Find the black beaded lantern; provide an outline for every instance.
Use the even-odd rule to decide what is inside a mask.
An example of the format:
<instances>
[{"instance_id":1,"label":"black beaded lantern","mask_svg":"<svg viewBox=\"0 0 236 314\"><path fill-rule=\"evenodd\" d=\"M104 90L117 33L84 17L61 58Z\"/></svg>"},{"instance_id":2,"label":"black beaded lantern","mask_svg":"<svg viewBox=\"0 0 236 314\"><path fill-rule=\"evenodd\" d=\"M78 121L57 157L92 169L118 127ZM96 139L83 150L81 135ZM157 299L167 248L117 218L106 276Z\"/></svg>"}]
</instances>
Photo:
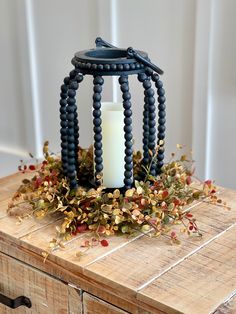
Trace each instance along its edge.
<instances>
[{"instance_id":1,"label":"black beaded lantern","mask_svg":"<svg viewBox=\"0 0 236 314\"><path fill-rule=\"evenodd\" d=\"M137 51L132 48L124 49L117 48L106 42L100 38L96 38L96 48L88 50L77 52L72 60L74 68L64 80L61 90L60 108L61 130L61 157L63 170L65 175L70 181L71 188L78 188L77 174L79 165L78 160L79 129L78 116L76 102L76 91L83 80L84 75L89 75L93 76L93 103L94 147L95 178L103 171L102 130L101 107L102 89L104 81L103 76L118 76L123 100L124 116L125 163L124 170L124 188L127 189L131 188L133 184L133 147L131 95L129 89L129 75L137 75L138 80L142 83L144 90L143 129L143 156L142 163L146 166L150 164L151 156L155 153L157 145L159 146L156 162L151 163L150 172L154 176L160 174L164 161L165 115L165 93L162 82L159 78L159 74L164 72L151 62L146 52L141 51ZM157 89L158 115L158 127L156 131L156 116L155 93L152 87L152 81ZM95 184L99 184L95 179Z\"/></svg>"}]
</instances>

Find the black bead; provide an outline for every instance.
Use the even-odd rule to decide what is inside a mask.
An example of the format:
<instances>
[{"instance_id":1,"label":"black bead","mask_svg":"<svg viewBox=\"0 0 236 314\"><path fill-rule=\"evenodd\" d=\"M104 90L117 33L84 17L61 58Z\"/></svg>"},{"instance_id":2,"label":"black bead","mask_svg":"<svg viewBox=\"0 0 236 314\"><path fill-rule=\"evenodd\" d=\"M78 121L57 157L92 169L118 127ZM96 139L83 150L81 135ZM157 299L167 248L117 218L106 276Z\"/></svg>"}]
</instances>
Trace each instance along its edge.
<instances>
[{"instance_id":1,"label":"black bead","mask_svg":"<svg viewBox=\"0 0 236 314\"><path fill-rule=\"evenodd\" d=\"M67 100L65 99L60 99L60 105L62 106L66 106L67 104Z\"/></svg>"},{"instance_id":2,"label":"black bead","mask_svg":"<svg viewBox=\"0 0 236 314\"><path fill-rule=\"evenodd\" d=\"M119 83L121 84L129 82L128 81L128 77L126 76L120 76L119 79Z\"/></svg>"},{"instance_id":3,"label":"black bead","mask_svg":"<svg viewBox=\"0 0 236 314\"><path fill-rule=\"evenodd\" d=\"M164 125L159 125L158 127L158 131L161 132L165 132L165 128L166 129Z\"/></svg>"},{"instance_id":4,"label":"black bead","mask_svg":"<svg viewBox=\"0 0 236 314\"><path fill-rule=\"evenodd\" d=\"M93 86L95 87L93 89L95 93L101 93L102 91L102 86L98 84Z\"/></svg>"},{"instance_id":5,"label":"black bead","mask_svg":"<svg viewBox=\"0 0 236 314\"><path fill-rule=\"evenodd\" d=\"M74 128L74 121L68 121L67 124L68 127L70 128Z\"/></svg>"},{"instance_id":6,"label":"black bead","mask_svg":"<svg viewBox=\"0 0 236 314\"><path fill-rule=\"evenodd\" d=\"M101 116L101 110L94 110L93 113L93 117L98 118L102 117Z\"/></svg>"},{"instance_id":7,"label":"black bead","mask_svg":"<svg viewBox=\"0 0 236 314\"><path fill-rule=\"evenodd\" d=\"M151 142L155 141L156 137L155 134L151 135L149 133L149 141ZM155 145L155 144L154 143L154 145Z\"/></svg>"},{"instance_id":8,"label":"black bead","mask_svg":"<svg viewBox=\"0 0 236 314\"><path fill-rule=\"evenodd\" d=\"M130 100L131 98L131 94L129 92L125 92L125 94L124 92L122 96L124 100Z\"/></svg>"},{"instance_id":9,"label":"black bead","mask_svg":"<svg viewBox=\"0 0 236 314\"><path fill-rule=\"evenodd\" d=\"M163 88L159 88L157 91L158 95L160 96L164 96L165 94L165 90Z\"/></svg>"},{"instance_id":10,"label":"black bead","mask_svg":"<svg viewBox=\"0 0 236 314\"><path fill-rule=\"evenodd\" d=\"M102 132L102 130L101 126L97 126L93 128L94 133L98 133L97 134Z\"/></svg>"},{"instance_id":11,"label":"black bead","mask_svg":"<svg viewBox=\"0 0 236 314\"><path fill-rule=\"evenodd\" d=\"M98 150L100 150L102 147L102 142L95 142L94 144L94 148Z\"/></svg>"},{"instance_id":12,"label":"black bead","mask_svg":"<svg viewBox=\"0 0 236 314\"><path fill-rule=\"evenodd\" d=\"M153 97L149 97L148 100L149 105L154 105L155 103L155 98ZM150 106L149 107L150 109Z\"/></svg>"},{"instance_id":13,"label":"black bead","mask_svg":"<svg viewBox=\"0 0 236 314\"><path fill-rule=\"evenodd\" d=\"M111 64L111 70L114 71L117 69L117 65L115 64Z\"/></svg>"},{"instance_id":14,"label":"black bead","mask_svg":"<svg viewBox=\"0 0 236 314\"><path fill-rule=\"evenodd\" d=\"M94 118L93 121L94 126L98 127L99 126L100 126L102 122L101 118Z\"/></svg>"},{"instance_id":15,"label":"black bead","mask_svg":"<svg viewBox=\"0 0 236 314\"><path fill-rule=\"evenodd\" d=\"M152 79L155 83L156 82L159 80L159 75L157 73L153 73L155 74L152 74Z\"/></svg>"},{"instance_id":16,"label":"black bead","mask_svg":"<svg viewBox=\"0 0 236 314\"><path fill-rule=\"evenodd\" d=\"M153 113L149 113L149 119L154 120L155 120L156 116L155 112L151 112Z\"/></svg>"},{"instance_id":17,"label":"black bead","mask_svg":"<svg viewBox=\"0 0 236 314\"><path fill-rule=\"evenodd\" d=\"M102 135L100 134L96 134L94 135L94 139L96 142L100 142L102 139Z\"/></svg>"},{"instance_id":18,"label":"black bead","mask_svg":"<svg viewBox=\"0 0 236 314\"><path fill-rule=\"evenodd\" d=\"M165 118L166 114L165 111L160 111L159 110L158 115L160 118Z\"/></svg>"},{"instance_id":19,"label":"black bead","mask_svg":"<svg viewBox=\"0 0 236 314\"><path fill-rule=\"evenodd\" d=\"M133 153L133 149L131 148L127 148L125 149L125 153L128 157L128 155L132 155Z\"/></svg>"},{"instance_id":20,"label":"black bead","mask_svg":"<svg viewBox=\"0 0 236 314\"><path fill-rule=\"evenodd\" d=\"M103 65L102 64L98 64L97 67L98 70L103 70Z\"/></svg>"},{"instance_id":21,"label":"black bead","mask_svg":"<svg viewBox=\"0 0 236 314\"><path fill-rule=\"evenodd\" d=\"M62 86L61 84L61 90L64 94L65 93L69 90L68 89L67 85L63 84Z\"/></svg>"},{"instance_id":22,"label":"black bead","mask_svg":"<svg viewBox=\"0 0 236 314\"><path fill-rule=\"evenodd\" d=\"M125 83L121 85L121 90L123 93L129 91L129 85L126 83Z\"/></svg>"},{"instance_id":23,"label":"black bead","mask_svg":"<svg viewBox=\"0 0 236 314\"><path fill-rule=\"evenodd\" d=\"M98 173L102 171L103 169L103 165L101 164L96 164L95 167L96 172Z\"/></svg>"},{"instance_id":24,"label":"black bead","mask_svg":"<svg viewBox=\"0 0 236 314\"><path fill-rule=\"evenodd\" d=\"M148 88L150 89L145 90L144 94L149 97L153 97L155 93L153 89L152 88Z\"/></svg>"},{"instance_id":25,"label":"black bead","mask_svg":"<svg viewBox=\"0 0 236 314\"><path fill-rule=\"evenodd\" d=\"M125 178L124 181L126 187L130 188L132 186L133 180L129 178Z\"/></svg>"},{"instance_id":26,"label":"black bead","mask_svg":"<svg viewBox=\"0 0 236 314\"><path fill-rule=\"evenodd\" d=\"M158 124L164 125L166 123L166 119L164 118L159 118L158 120Z\"/></svg>"},{"instance_id":27,"label":"black bead","mask_svg":"<svg viewBox=\"0 0 236 314\"><path fill-rule=\"evenodd\" d=\"M66 113L62 113L64 114L60 114L60 119L62 120L66 120L67 118L67 117Z\"/></svg>"},{"instance_id":28,"label":"black bead","mask_svg":"<svg viewBox=\"0 0 236 314\"><path fill-rule=\"evenodd\" d=\"M61 121L60 123L61 127L66 128L67 126L67 121Z\"/></svg>"},{"instance_id":29,"label":"black bead","mask_svg":"<svg viewBox=\"0 0 236 314\"><path fill-rule=\"evenodd\" d=\"M76 70L72 70L69 74L70 78L73 79L74 79L77 73Z\"/></svg>"},{"instance_id":30,"label":"black bead","mask_svg":"<svg viewBox=\"0 0 236 314\"><path fill-rule=\"evenodd\" d=\"M77 74L75 78L75 80L79 83L83 81L83 75L81 74Z\"/></svg>"},{"instance_id":31,"label":"black bead","mask_svg":"<svg viewBox=\"0 0 236 314\"><path fill-rule=\"evenodd\" d=\"M101 157L103 152L102 149L96 149L94 153L96 157Z\"/></svg>"},{"instance_id":32,"label":"black bead","mask_svg":"<svg viewBox=\"0 0 236 314\"><path fill-rule=\"evenodd\" d=\"M62 142L61 145L62 148L67 148L67 144L68 145L66 142Z\"/></svg>"},{"instance_id":33,"label":"black bead","mask_svg":"<svg viewBox=\"0 0 236 314\"><path fill-rule=\"evenodd\" d=\"M69 143L68 146L69 151L70 150L74 150L75 148L75 144L73 143Z\"/></svg>"},{"instance_id":34,"label":"black bead","mask_svg":"<svg viewBox=\"0 0 236 314\"><path fill-rule=\"evenodd\" d=\"M122 64L118 64L117 67L118 70L121 71L123 70L123 65Z\"/></svg>"},{"instance_id":35,"label":"black bead","mask_svg":"<svg viewBox=\"0 0 236 314\"><path fill-rule=\"evenodd\" d=\"M156 122L154 121L156 120L152 120L150 121L149 122L149 127L155 127Z\"/></svg>"},{"instance_id":36,"label":"black bead","mask_svg":"<svg viewBox=\"0 0 236 314\"><path fill-rule=\"evenodd\" d=\"M143 82L143 87L146 89L152 88L150 87L152 86L150 80L149 81L148 79Z\"/></svg>"},{"instance_id":37,"label":"black bead","mask_svg":"<svg viewBox=\"0 0 236 314\"><path fill-rule=\"evenodd\" d=\"M65 77L64 80L64 84L67 85L68 85L70 81L70 77Z\"/></svg>"},{"instance_id":38,"label":"black bead","mask_svg":"<svg viewBox=\"0 0 236 314\"><path fill-rule=\"evenodd\" d=\"M144 82L147 78L147 75L144 73L139 73L138 75L138 79L140 82Z\"/></svg>"},{"instance_id":39,"label":"black bead","mask_svg":"<svg viewBox=\"0 0 236 314\"><path fill-rule=\"evenodd\" d=\"M130 69L130 65L128 64L124 64L123 66L125 71L128 71Z\"/></svg>"},{"instance_id":40,"label":"black bead","mask_svg":"<svg viewBox=\"0 0 236 314\"><path fill-rule=\"evenodd\" d=\"M96 164L101 164L103 161L102 157L95 157L94 159Z\"/></svg>"},{"instance_id":41,"label":"black bead","mask_svg":"<svg viewBox=\"0 0 236 314\"><path fill-rule=\"evenodd\" d=\"M132 163L133 159L133 157L131 156L125 156L125 162L128 164Z\"/></svg>"},{"instance_id":42,"label":"black bead","mask_svg":"<svg viewBox=\"0 0 236 314\"><path fill-rule=\"evenodd\" d=\"M72 172L75 171L75 165L73 164L70 165L70 163L67 168L68 172Z\"/></svg>"},{"instance_id":43,"label":"black bead","mask_svg":"<svg viewBox=\"0 0 236 314\"><path fill-rule=\"evenodd\" d=\"M158 137L161 141L162 140L165 138L165 133L164 132L162 133L158 133Z\"/></svg>"},{"instance_id":44,"label":"black bead","mask_svg":"<svg viewBox=\"0 0 236 314\"><path fill-rule=\"evenodd\" d=\"M159 162L160 161L164 160L164 154L158 152L157 158Z\"/></svg>"},{"instance_id":45,"label":"black bead","mask_svg":"<svg viewBox=\"0 0 236 314\"><path fill-rule=\"evenodd\" d=\"M164 104L166 100L165 96L159 96L158 99L159 104Z\"/></svg>"},{"instance_id":46,"label":"black bead","mask_svg":"<svg viewBox=\"0 0 236 314\"><path fill-rule=\"evenodd\" d=\"M67 135L67 129L65 128L61 128L60 130L60 134L63 135Z\"/></svg>"},{"instance_id":47,"label":"black bead","mask_svg":"<svg viewBox=\"0 0 236 314\"><path fill-rule=\"evenodd\" d=\"M132 134L131 133L127 133L126 135L125 133L125 140L128 141L132 140Z\"/></svg>"},{"instance_id":48,"label":"black bead","mask_svg":"<svg viewBox=\"0 0 236 314\"><path fill-rule=\"evenodd\" d=\"M125 169L128 171L132 171L133 167L133 165L131 164L125 164Z\"/></svg>"},{"instance_id":49,"label":"black bead","mask_svg":"<svg viewBox=\"0 0 236 314\"><path fill-rule=\"evenodd\" d=\"M95 93L94 92L93 97L94 102L100 102L101 100L101 94L99 93Z\"/></svg>"},{"instance_id":50,"label":"black bead","mask_svg":"<svg viewBox=\"0 0 236 314\"><path fill-rule=\"evenodd\" d=\"M104 79L100 76L96 76L93 81L93 82L94 85L98 84L103 85L104 81Z\"/></svg>"},{"instance_id":51,"label":"black bead","mask_svg":"<svg viewBox=\"0 0 236 314\"><path fill-rule=\"evenodd\" d=\"M124 131L128 133L131 133L132 131L132 125L125 125L124 127Z\"/></svg>"},{"instance_id":52,"label":"black bead","mask_svg":"<svg viewBox=\"0 0 236 314\"><path fill-rule=\"evenodd\" d=\"M124 173L126 179L133 177L132 176L132 171L127 171L127 169Z\"/></svg>"},{"instance_id":53,"label":"black bead","mask_svg":"<svg viewBox=\"0 0 236 314\"><path fill-rule=\"evenodd\" d=\"M124 119L124 123L129 125L132 124L132 118L128 117L125 117Z\"/></svg>"},{"instance_id":54,"label":"black bead","mask_svg":"<svg viewBox=\"0 0 236 314\"><path fill-rule=\"evenodd\" d=\"M74 114L73 113L69 113L67 114L67 118L69 121L73 121L74 119Z\"/></svg>"},{"instance_id":55,"label":"black bead","mask_svg":"<svg viewBox=\"0 0 236 314\"><path fill-rule=\"evenodd\" d=\"M101 108L101 104L100 101L98 102L94 102L93 105L94 109L96 109L96 110Z\"/></svg>"},{"instance_id":56,"label":"black bead","mask_svg":"<svg viewBox=\"0 0 236 314\"><path fill-rule=\"evenodd\" d=\"M104 70L109 71L110 69L110 65L109 64L105 64L104 66Z\"/></svg>"},{"instance_id":57,"label":"black bead","mask_svg":"<svg viewBox=\"0 0 236 314\"><path fill-rule=\"evenodd\" d=\"M97 65L96 64L92 64L91 67L92 70L96 70L97 69Z\"/></svg>"},{"instance_id":58,"label":"black bead","mask_svg":"<svg viewBox=\"0 0 236 314\"><path fill-rule=\"evenodd\" d=\"M161 80L158 80L155 84L155 85L158 89L163 87L163 84Z\"/></svg>"},{"instance_id":59,"label":"black bead","mask_svg":"<svg viewBox=\"0 0 236 314\"><path fill-rule=\"evenodd\" d=\"M66 99L67 97L67 93L60 93L60 97L63 99Z\"/></svg>"},{"instance_id":60,"label":"black bead","mask_svg":"<svg viewBox=\"0 0 236 314\"><path fill-rule=\"evenodd\" d=\"M126 141L125 143L125 147L128 148L132 148L133 144L132 141Z\"/></svg>"},{"instance_id":61,"label":"black bead","mask_svg":"<svg viewBox=\"0 0 236 314\"><path fill-rule=\"evenodd\" d=\"M78 86L78 82L76 81L71 81L69 85L69 88L75 90L77 90L79 85Z\"/></svg>"},{"instance_id":62,"label":"black bead","mask_svg":"<svg viewBox=\"0 0 236 314\"><path fill-rule=\"evenodd\" d=\"M68 92L68 97L72 97L71 98L75 97L76 93L76 91L72 89L69 89Z\"/></svg>"},{"instance_id":63,"label":"black bead","mask_svg":"<svg viewBox=\"0 0 236 314\"><path fill-rule=\"evenodd\" d=\"M164 111L166 109L166 105L163 103L158 105L158 109Z\"/></svg>"},{"instance_id":64,"label":"black bead","mask_svg":"<svg viewBox=\"0 0 236 314\"><path fill-rule=\"evenodd\" d=\"M131 102L129 100L125 100L124 99L123 104L124 109L127 109L124 111L126 111L130 110L131 106Z\"/></svg>"},{"instance_id":65,"label":"black bead","mask_svg":"<svg viewBox=\"0 0 236 314\"><path fill-rule=\"evenodd\" d=\"M159 168L163 167L164 163L163 161L158 161L157 164L158 169Z\"/></svg>"}]
</instances>

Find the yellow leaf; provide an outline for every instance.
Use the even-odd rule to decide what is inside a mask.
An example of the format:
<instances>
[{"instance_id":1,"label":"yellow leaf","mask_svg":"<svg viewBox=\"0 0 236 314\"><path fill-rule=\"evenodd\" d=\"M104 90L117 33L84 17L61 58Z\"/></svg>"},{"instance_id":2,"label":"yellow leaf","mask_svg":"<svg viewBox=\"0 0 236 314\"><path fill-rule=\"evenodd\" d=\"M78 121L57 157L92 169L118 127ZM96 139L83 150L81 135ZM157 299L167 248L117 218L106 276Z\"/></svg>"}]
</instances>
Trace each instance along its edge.
<instances>
[{"instance_id":1,"label":"yellow leaf","mask_svg":"<svg viewBox=\"0 0 236 314\"><path fill-rule=\"evenodd\" d=\"M133 189L129 189L125 192L125 196L128 197L132 197L134 192L134 190Z\"/></svg>"},{"instance_id":2,"label":"yellow leaf","mask_svg":"<svg viewBox=\"0 0 236 314\"><path fill-rule=\"evenodd\" d=\"M137 194L139 195L143 193L143 190L141 186L138 186L137 189Z\"/></svg>"}]
</instances>

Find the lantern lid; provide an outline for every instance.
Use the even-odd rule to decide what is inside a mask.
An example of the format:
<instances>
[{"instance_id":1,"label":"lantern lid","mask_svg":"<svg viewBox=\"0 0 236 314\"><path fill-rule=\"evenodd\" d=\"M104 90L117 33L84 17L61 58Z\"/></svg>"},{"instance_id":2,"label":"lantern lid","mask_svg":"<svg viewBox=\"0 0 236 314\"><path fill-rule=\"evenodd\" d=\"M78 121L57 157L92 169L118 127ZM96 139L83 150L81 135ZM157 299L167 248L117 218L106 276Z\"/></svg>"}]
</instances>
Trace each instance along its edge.
<instances>
[{"instance_id":1,"label":"lantern lid","mask_svg":"<svg viewBox=\"0 0 236 314\"><path fill-rule=\"evenodd\" d=\"M151 63L147 53L143 51L135 50L131 47L127 49L117 48L106 42L100 38L97 38L95 42L96 42L96 48L82 51L76 52L74 58L72 59L72 63L78 71L84 74L99 75L125 75L143 73L147 70L148 66L157 73L161 74L164 72L152 63Z\"/></svg>"}]
</instances>

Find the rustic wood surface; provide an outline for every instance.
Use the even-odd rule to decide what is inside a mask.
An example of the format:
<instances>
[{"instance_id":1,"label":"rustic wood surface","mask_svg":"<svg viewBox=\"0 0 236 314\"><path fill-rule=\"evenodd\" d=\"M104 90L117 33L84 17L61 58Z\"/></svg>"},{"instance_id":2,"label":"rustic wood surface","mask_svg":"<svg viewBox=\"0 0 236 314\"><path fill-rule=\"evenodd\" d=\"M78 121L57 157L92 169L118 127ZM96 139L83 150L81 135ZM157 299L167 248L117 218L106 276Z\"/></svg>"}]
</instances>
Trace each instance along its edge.
<instances>
[{"instance_id":1,"label":"rustic wood surface","mask_svg":"<svg viewBox=\"0 0 236 314\"><path fill-rule=\"evenodd\" d=\"M9 198L15 191L23 176L18 174L0 180L0 251L78 287L130 313L212 313L229 299L236 289L236 191L220 189L221 197L230 204L232 209L228 211L222 207L205 203L195 204L192 209L203 235L202 239L191 237L181 234L181 245L170 245L169 240L163 237L157 238L150 238L141 234L135 238L119 237L109 237L109 247L98 246L85 252L81 259L75 254L84 249L80 247L82 240L89 238L90 234L80 234L64 244L66 248L54 250L43 264L42 252L48 251L49 241L56 236L56 226L60 224L59 217L44 221L38 222L31 218L24 220L20 223L17 219L6 215L6 208ZM173 226L173 230L178 229L180 226Z\"/></svg>"},{"instance_id":2,"label":"rustic wood surface","mask_svg":"<svg viewBox=\"0 0 236 314\"><path fill-rule=\"evenodd\" d=\"M71 292L72 288L58 280L57 280L18 261L5 255L0 253L0 290L2 294L14 299L19 296L23 295L30 298L33 307L29 308L22 306L15 309L11 309L1 304L0 305L0 313L5 314L56 314L62 314L73 313L77 314L81 313L81 298L76 299L71 296ZM70 306L70 313L68 310L68 306Z\"/></svg>"}]
</instances>

